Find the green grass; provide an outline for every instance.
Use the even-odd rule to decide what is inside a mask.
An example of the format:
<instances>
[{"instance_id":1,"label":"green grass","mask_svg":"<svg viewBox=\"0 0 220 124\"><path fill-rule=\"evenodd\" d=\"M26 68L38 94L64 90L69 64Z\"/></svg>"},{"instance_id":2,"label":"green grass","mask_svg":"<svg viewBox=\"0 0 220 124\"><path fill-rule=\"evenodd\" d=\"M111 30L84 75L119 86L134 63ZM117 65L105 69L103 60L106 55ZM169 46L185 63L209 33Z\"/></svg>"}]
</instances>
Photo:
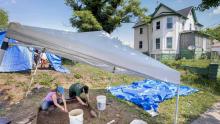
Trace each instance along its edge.
<instances>
[{"instance_id":1,"label":"green grass","mask_svg":"<svg viewBox=\"0 0 220 124\"><path fill-rule=\"evenodd\" d=\"M180 96L179 101L179 123L182 124L187 124L198 117L199 117L200 114L204 112L216 102L218 102L220 100L220 96L219 96L212 91L210 91L212 90L201 85L190 85L190 86L198 88L200 91L196 93L192 94L188 96ZM141 119L145 120L150 124L169 124L173 123L174 119L174 115L176 104L176 98L173 98L160 103L159 108L159 115L155 117L152 117L142 109L141 108L137 109L136 105L127 101L122 100L115 97L111 95L108 95L108 97L112 97L116 100L124 104L126 104L130 107L128 111L133 113L135 114L139 114L139 117L141 117Z\"/></svg>"},{"instance_id":2,"label":"green grass","mask_svg":"<svg viewBox=\"0 0 220 124\"><path fill-rule=\"evenodd\" d=\"M89 85L91 89L105 89L108 85L115 86L123 84L129 84L135 81L143 80L143 78L132 76L125 75L115 74L110 73L97 68L82 64L68 64L64 66L66 66L70 69L72 73L68 75L64 74L56 73L51 73L51 71L45 71L38 74L35 79L35 82L39 82L44 85L48 87L50 86L52 81L61 80L63 84L70 82L79 82L84 83ZM220 100L219 92L220 86L219 81L211 81L207 79L203 76L197 75L190 73L186 75L182 75L182 80L185 85L191 86L199 89L200 91L191 95L187 96L181 96L179 103L179 120L180 124L187 124L191 121L196 118L202 113L204 112L216 102ZM114 98L116 100L122 103L122 107L129 112L133 113L142 119L147 121L150 124L168 124L173 123L175 107L175 98L167 100L160 104L159 109L159 115L155 117L150 117L150 115L142 109L131 103L123 100L118 99L114 97L109 94L108 97ZM209 60L188 60L190 61L185 60L181 60L176 62L172 61L173 62L164 62L174 68L183 65L187 65L199 67L207 67ZM15 79L11 78L11 74L1 74L0 77L7 77L6 84L14 84ZM19 86L26 90L26 85L24 81L20 81ZM6 112L0 108L0 116ZM22 78L27 78L31 76L27 76ZM179 71L184 71L183 69Z\"/></svg>"},{"instance_id":3,"label":"green grass","mask_svg":"<svg viewBox=\"0 0 220 124\"><path fill-rule=\"evenodd\" d=\"M220 100L220 97L216 91L214 87L214 84L218 82L213 82L204 79L199 81L200 77L193 74L192 73L190 78L188 75L188 78L183 79L184 85L186 85L194 87L199 89L199 92L193 94L188 96L181 96L179 100L179 123L182 124L187 124L198 117L199 117L200 114L204 112L209 108L216 102ZM74 69L74 66L72 72L76 71L84 78L85 75L91 77L91 81L94 81L92 88L98 88L102 89L106 87L111 82L111 86L115 86L123 84L129 84L134 81L141 80L142 80L142 78L124 75L114 74L89 66L80 64L77 64ZM140 108L139 108L135 105L129 102L115 98L115 97L110 95L109 97L113 97L116 100L126 105L127 108L129 112L140 115L139 116L139 117L145 120L150 124L168 124L173 123L174 119L175 105L176 100L175 98L168 100L167 100L160 104L159 109L159 115L155 117L150 117L150 115ZM182 60L181 63L179 62L180 65L187 65L199 67L207 67L209 62L209 60L198 60L199 63L193 63L196 61L192 60ZM177 67L174 63L175 66L171 66L173 67ZM202 81L204 82L199 82Z\"/></svg>"},{"instance_id":4,"label":"green grass","mask_svg":"<svg viewBox=\"0 0 220 124\"><path fill-rule=\"evenodd\" d=\"M179 66L186 66L197 67L204 68L208 67L211 62L212 61L208 59L200 60L194 59L196 60L166 60L162 61L163 63L173 68L177 68Z\"/></svg>"},{"instance_id":5,"label":"green grass","mask_svg":"<svg viewBox=\"0 0 220 124\"><path fill-rule=\"evenodd\" d=\"M52 83L55 79L56 78L46 73L41 73L34 78L36 83L40 83L39 84L47 87L51 87Z\"/></svg>"},{"instance_id":6,"label":"green grass","mask_svg":"<svg viewBox=\"0 0 220 124\"><path fill-rule=\"evenodd\" d=\"M193 120L197 118L200 114L204 112L211 106L216 102L220 100L220 96L217 95L213 92L207 88L203 87L203 89L201 85L199 86L193 86L199 88L200 91L196 93L192 94L188 96L181 96L179 100L179 121L181 124L184 123L189 123ZM159 110L160 114L158 117L160 119L164 117L167 118L163 121L166 123L170 123L174 120L173 119L175 108L175 99L170 99L160 104Z\"/></svg>"},{"instance_id":7,"label":"green grass","mask_svg":"<svg viewBox=\"0 0 220 124\"><path fill-rule=\"evenodd\" d=\"M3 116L5 116L6 113L4 108L0 108L0 117Z\"/></svg>"}]
</instances>

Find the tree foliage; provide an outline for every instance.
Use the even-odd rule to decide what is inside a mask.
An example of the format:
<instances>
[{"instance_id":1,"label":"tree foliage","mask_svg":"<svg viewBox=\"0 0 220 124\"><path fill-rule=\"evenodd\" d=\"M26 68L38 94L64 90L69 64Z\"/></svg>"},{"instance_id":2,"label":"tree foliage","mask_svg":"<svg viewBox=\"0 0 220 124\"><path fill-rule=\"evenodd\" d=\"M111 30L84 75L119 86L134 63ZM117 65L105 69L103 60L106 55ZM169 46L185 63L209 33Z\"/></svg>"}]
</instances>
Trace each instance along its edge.
<instances>
[{"instance_id":1,"label":"tree foliage","mask_svg":"<svg viewBox=\"0 0 220 124\"><path fill-rule=\"evenodd\" d=\"M73 27L77 27L80 32L89 31L104 30L109 33L113 32L117 27L121 26L121 23L128 23L133 21L137 19L137 18L141 20L146 22L149 21L149 17L144 15L146 14L147 9L145 8L141 8L140 5L140 0L65 0L66 5L72 8L73 12L73 16L69 19Z\"/></svg>"},{"instance_id":2,"label":"tree foliage","mask_svg":"<svg viewBox=\"0 0 220 124\"><path fill-rule=\"evenodd\" d=\"M198 5L200 6L196 7L201 11L204 11L213 7L218 7L220 4L220 0L202 0L202 3Z\"/></svg>"},{"instance_id":3,"label":"tree foliage","mask_svg":"<svg viewBox=\"0 0 220 124\"><path fill-rule=\"evenodd\" d=\"M5 27L8 25L8 16L7 12L2 9L0 9L0 28Z\"/></svg>"},{"instance_id":4,"label":"tree foliage","mask_svg":"<svg viewBox=\"0 0 220 124\"><path fill-rule=\"evenodd\" d=\"M219 42L220 40L220 25L214 28L209 28L203 31L204 33L209 35L218 40Z\"/></svg>"}]
</instances>

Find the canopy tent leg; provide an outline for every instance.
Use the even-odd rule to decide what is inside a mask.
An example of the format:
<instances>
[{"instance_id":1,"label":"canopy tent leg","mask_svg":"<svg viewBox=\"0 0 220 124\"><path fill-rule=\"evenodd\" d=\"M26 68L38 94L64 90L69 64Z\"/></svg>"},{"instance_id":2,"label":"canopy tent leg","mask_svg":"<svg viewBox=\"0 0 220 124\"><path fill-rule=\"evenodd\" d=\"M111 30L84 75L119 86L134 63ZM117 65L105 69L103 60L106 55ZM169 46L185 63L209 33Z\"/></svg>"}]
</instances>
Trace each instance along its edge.
<instances>
[{"instance_id":1,"label":"canopy tent leg","mask_svg":"<svg viewBox=\"0 0 220 124\"><path fill-rule=\"evenodd\" d=\"M180 84L178 84L177 91L176 104L175 115L174 124L178 124L178 116L179 102L179 92Z\"/></svg>"},{"instance_id":2,"label":"canopy tent leg","mask_svg":"<svg viewBox=\"0 0 220 124\"><path fill-rule=\"evenodd\" d=\"M112 77L110 77L110 82L107 87L108 90L111 86L112 82ZM116 67L114 65L112 72L114 75L116 68Z\"/></svg>"},{"instance_id":3,"label":"canopy tent leg","mask_svg":"<svg viewBox=\"0 0 220 124\"><path fill-rule=\"evenodd\" d=\"M38 67L38 66L40 62L41 56L42 58L43 53L45 53L46 49L45 48L41 51L40 56L37 61L37 63L34 71L35 72L31 74L31 80L29 84L28 89L26 93L26 98L29 92L30 92L31 86L34 80L34 75L35 77Z\"/></svg>"}]
</instances>

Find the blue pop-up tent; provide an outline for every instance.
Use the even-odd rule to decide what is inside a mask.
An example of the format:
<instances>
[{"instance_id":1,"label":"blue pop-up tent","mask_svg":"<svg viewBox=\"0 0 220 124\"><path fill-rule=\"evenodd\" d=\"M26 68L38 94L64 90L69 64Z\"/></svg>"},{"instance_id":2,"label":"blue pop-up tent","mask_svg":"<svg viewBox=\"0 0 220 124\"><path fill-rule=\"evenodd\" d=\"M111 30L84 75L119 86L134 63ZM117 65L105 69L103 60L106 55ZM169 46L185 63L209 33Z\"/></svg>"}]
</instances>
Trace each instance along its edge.
<instances>
[{"instance_id":1,"label":"blue pop-up tent","mask_svg":"<svg viewBox=\"0 0 220 124\"><path fill-rule=\"evenodd\" d=\"M0 66L0 72L13 72L24 71L32 69L33 61L33 49L22 46L15 45L13 46L9 46L5 52L3 59ZM68 70L62 66L62 64L61 57L55 55L50 53L46 53L48 60L54 69L57 71L65 73L69 73L69 70ZM5 39L6 32L0 32L0 48L2 45L4 37ZM11 39L8 40L9 44L17 43L16 42L18 41Z\"/></svg>"}]
</instances>

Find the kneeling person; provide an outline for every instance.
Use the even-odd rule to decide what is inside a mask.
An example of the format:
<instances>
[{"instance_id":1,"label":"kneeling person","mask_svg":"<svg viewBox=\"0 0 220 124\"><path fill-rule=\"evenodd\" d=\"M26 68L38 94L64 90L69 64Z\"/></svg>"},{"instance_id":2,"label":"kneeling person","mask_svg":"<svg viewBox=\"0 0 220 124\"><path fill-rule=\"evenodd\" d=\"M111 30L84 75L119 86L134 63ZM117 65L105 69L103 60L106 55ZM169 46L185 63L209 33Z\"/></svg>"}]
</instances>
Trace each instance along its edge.
<instances>
[{"instance_id":1,"label":"kneeling person","mask_svg":"<svg viewBox=\"0 0 220 124\"><path fill-rule=\"evenodd\" d=\"M62 111L67 112L68 112L65 99L64 94L64 88L59 86L56 88L56 91L52 91L48 93L46 97L45 96L44 100L41 105L41 110L46 110L52 105L54 105L62 110ZM65 105L63 106L59 105L62 103Z\"/></svg>"},{"instance_id":2,"label":"kneeling person","mask_svg":"<svg viewBox=\"0 0 220 124\"><path fill-rule=\"evenodd\" d=\"M88 101L86 102L89 102L89 97L88 90L89 92L89 87L83 84L77 83L73 84L72 84L69 89L69 97L72 99L75 97L79 103L83 105L87 105L88 104L84 102L80 96L83 92L84 93L86 94L86 97Z\"/></svg>"}]
</instances>

